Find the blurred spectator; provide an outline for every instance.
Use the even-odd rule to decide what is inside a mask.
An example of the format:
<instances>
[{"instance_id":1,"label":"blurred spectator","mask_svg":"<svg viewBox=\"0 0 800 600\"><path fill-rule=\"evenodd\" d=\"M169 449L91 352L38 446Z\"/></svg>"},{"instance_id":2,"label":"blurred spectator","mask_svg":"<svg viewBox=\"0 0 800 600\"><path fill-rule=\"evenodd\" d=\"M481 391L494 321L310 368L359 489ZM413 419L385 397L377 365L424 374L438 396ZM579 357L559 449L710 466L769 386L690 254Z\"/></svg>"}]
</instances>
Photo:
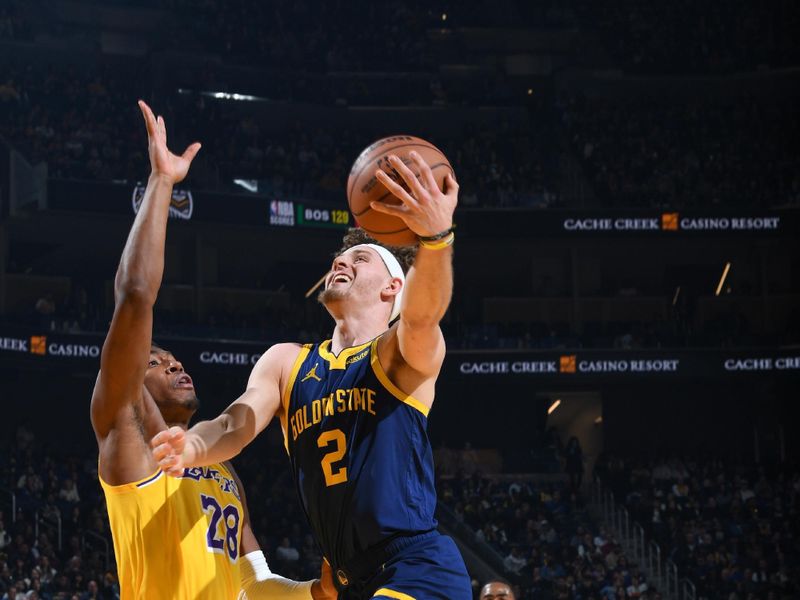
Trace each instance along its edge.
<instances>
[{"instance_id":1,"label":"blurred spectator","mask_svg":"<svg viewBox=\"0 0 800 600\"><path fill-rule=\"evenodd\" d=\"M10 541L10 537L9 537L2 517L2 513L0 513L0 551L8 545Z\"/></svg>"},{"instance_id":2,"label":"blurred spectator","mask_svg":"<svg viewBox=\"0 0 800 600\"><path fill-rule=\"evenodd\" d=\"M96 581L90 580L87 585L86 591L80 596L80 600L97 600L101 598L99 588Z\"/></svg>"},{"instance_id":3,"label":"blurred spectator","mask_svg":"<svg viewBox=\"0 0 800 600\"><path fill-rule=\"evenodd\" d=\"M35 311L44 317L50 317L56 312L56 306L53 294L49 293L38 299L35 305Z\"/></svg>"},{"instance_id":4,"label":"blurred spectator","mask_svg":"<svg viewBox=\"0 0 800 600\"><path fill-rule=\"evenodd\" d=\"M299 551L291 545L291 541L288 537L284 537L279 547L275 551L275 555L278 560L284 562L297 562L300 558Z\"/></svg>"},{"instance_id":5,"label":"blurred spectator","mask_svg":"<svg viewBox=\"0 0 800 600\"><path fill-rule=\"evenodd\" d=\"M80 499L77 488L74 481L68 478L63 481L61 489L59 491L58 498L68 503L76 503L80 502Z\"/></svg>"},{"instance_id":6,"label":"blurred spectator","mask_svg":"<svg viewBox=\"0 0 800 600\"><path fill-rule=\"evenodd\" d=\"M481 589L479 596L479 600L517 600L510 583L503 581L492 581L485 584Z\"/></svg>"},{"instance_id":7,"label":"blurred spectator","mask_svg":"<svg viewBox=\"0 0 800 600\"><path fill-rule=\"evenodd\" d=\"M522 555L519 546L512 546L510 554L504 558L504 566L507 572L519 575L523 568L527 567L527 560Z\"/></svg>"}]
</instances>

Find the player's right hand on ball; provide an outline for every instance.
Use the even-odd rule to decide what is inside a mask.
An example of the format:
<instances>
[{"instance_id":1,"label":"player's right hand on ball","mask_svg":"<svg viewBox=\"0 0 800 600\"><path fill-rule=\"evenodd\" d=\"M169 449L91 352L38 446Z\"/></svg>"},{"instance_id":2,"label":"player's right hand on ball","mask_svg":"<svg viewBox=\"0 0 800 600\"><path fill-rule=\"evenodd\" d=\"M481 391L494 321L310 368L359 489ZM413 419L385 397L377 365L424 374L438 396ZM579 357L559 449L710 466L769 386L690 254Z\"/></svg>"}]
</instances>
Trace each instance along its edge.
<instances>
[{"instance_id":1,"label":"player's right hand on ball","mask_svg":"<svg viewBox=\"0 0 800 600\"><path fill-rule=\"evenodd\" d=\"M153 455L160 468L168 475L175 477L182 476L184 471L184 458L183 454L186 446L186 433L182 428L175 426L160 432L153 437L151 441L151 446Z\"/></svg>"}]
</instances>

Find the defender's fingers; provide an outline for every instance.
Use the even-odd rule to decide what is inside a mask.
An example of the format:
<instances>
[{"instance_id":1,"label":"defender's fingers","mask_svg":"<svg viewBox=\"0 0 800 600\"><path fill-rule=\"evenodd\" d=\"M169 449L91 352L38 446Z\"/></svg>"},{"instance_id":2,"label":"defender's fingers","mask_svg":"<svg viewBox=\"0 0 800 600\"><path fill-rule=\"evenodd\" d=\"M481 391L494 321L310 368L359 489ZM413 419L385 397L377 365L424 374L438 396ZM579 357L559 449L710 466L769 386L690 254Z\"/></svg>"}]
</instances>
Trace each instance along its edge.
<instances>
[{"instance_id":1,"label":"defender's fingers","mask_svg":"<svg viewBox=\"0 0 800 600\"><path fill-rule=\"evenodd\" d=\"M157 121L159 133L163 137L165 144L167 136L165 122L163 116L159 115Z\"/></svg>"},{"instance_id":2,"label":"defender's fingers","mask_svg":"<svg viewBox=\"0 0 800 600\"><path fill-rule=\"evenodd\" d=\"M148 137L153 137L157 129L157 125L155 117L152 111L149 106L143 100L139 100L138 104L143 115L145 121Z\"/></svg>"},{"instance_id":3,"label":"defender's fingers","mask_svg":"<svg viewBox=\"0 0 800 600\"><path fill-rule=\"evenodd\" d=\"M190 162L193 160L201 148L201 144L198 142L196 142L187 147L187 148L184 152L181 158Z\"/></svg>"}]
</instances>

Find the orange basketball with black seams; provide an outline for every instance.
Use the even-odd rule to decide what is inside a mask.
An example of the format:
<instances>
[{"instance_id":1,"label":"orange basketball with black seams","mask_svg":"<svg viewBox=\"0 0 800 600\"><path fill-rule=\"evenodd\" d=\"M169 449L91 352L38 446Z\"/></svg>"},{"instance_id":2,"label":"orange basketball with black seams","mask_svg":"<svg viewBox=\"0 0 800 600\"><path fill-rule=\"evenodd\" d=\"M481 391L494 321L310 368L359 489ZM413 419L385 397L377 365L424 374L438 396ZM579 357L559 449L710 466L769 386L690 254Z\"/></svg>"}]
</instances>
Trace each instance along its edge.
<instances>
[{"instance_id":1,"label":"orange basketball with black seams","mask_svg":"<svg viewBox=\"0 0 800 600\"><path fill-rule=\"evenodd\" d=\"M347 185L348 205L357 225L364 229L372 237L383 244L399 246L417 244L417 236L409 229L401 218L376 211L371 206L371 202L378 201L394 204L401 204L401 200L395 197L375 176L375 170L381 169L408 191L408 187L401 177L389 163L388 158L391 154L395 155L413 172L419 177L417 167L408 154L415 150L430 167L435 180L440 189L444 191L444 181L447 174L453 174L453 169L447 158L436 146L421 138L407 135L397 135L380 139L368 146L358 157L352 166Z\"/></svg>"}]
</instances>

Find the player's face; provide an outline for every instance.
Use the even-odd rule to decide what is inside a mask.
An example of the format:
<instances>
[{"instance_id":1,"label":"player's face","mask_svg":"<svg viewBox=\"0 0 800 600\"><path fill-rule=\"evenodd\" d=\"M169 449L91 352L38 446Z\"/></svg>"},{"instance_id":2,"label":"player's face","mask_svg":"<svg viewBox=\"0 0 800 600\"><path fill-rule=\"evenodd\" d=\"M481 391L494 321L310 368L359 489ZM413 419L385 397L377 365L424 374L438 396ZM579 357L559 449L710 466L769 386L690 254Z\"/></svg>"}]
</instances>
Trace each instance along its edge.
<instances>
[{"instance_id":1,"label":"player's face","mask_svg":"<svg viewBox=\"0 0 800 600\"><path fill-rule=\"evenodd\" d=\"M480 600L515 600L515 597L508 585L496 582L495 582L484 585L480 595Z\"/></svg>"},{"instance_id":2,"label":"player's face","mask_svg":"<svg viewBox=\"0 0 800 600\"><path fill-rule=\"evenodd\" d=\"M198 402L192 379L185 371L182 364L169 352L163 351L151 351L147 369L145 373L145 386L159 406L170 405L179 405L192 410L196 410Z\"/></svg>"},{"instance_id":3,"label":"player's face","mask_svg":"<svg viewBox=\"0 0 800 600\"><path fill-rule=\"evenodd\" d=\"M334 259L331 269L325 281L325 288L320 294L319 299L322 304L327 305L331 302L341 301L346 299L361 302L380 301L380 293L392 280L391 275L377 252L370 248L355 248L345 252Z\"/></svg>"}]
</instances>

